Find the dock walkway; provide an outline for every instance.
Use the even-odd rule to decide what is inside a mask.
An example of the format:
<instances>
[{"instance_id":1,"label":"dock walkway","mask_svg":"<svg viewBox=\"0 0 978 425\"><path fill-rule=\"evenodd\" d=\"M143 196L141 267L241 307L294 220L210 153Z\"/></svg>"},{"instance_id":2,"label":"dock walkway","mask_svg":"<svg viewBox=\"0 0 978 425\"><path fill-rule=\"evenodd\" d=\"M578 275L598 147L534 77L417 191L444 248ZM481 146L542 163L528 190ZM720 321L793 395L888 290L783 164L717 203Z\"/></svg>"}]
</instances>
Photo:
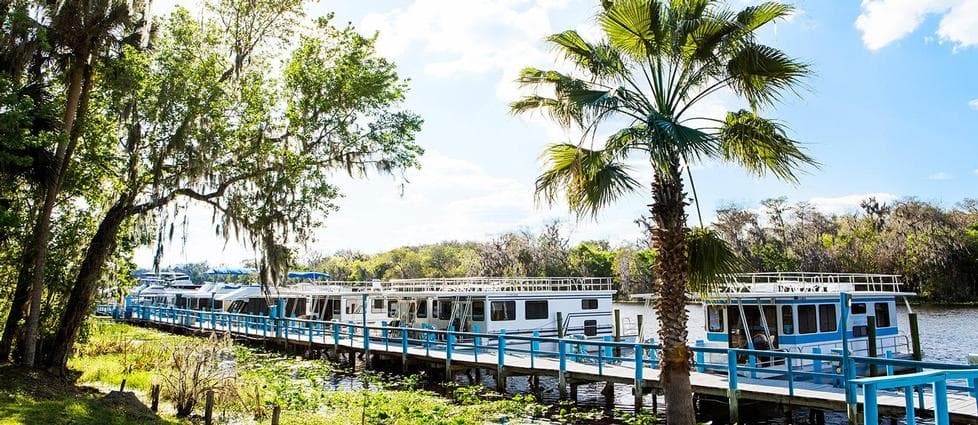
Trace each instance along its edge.
<instances>
[{"instance_id":1,"label":"dock walkway","mask_svg":"<svg viewBox=\"0 0 978 425\"><path fill-rule=\"evenodd\" d=\"M235 336L306 348L310 351L362 354L400 360L405 367L409 362L435 364L450 374L460 370L485 369L495 373L497 384L504 388L507 376L557 376L559 394L566 396L567 385L591 382L607 382L633 385L637 395L661 389L655 344L639 344L604 341L516 336L437 330L355 324L178 309L167 307L130 306L125 312L112 305L101 305L97 312L120 320L203 333L229 333ZM790 406L855 412L865 404L867 391L872 391L870 412L885 416L935 416L936 423L978 423L978 370L961 365L936 364L906 360L768 351L724 349L692 346L696 359L690 378L694 393L728 399L732 418L737 419L739 402L749 400ZM898 390L888 390L880 383L860 384L861 379L855 372L857 364L874 364L892 374L893 367L956 372L957 380L937 379L946 384L946 391L940 391L939 385L901 384ZM757 379L756 375L772 371L756 366L759 358L783 359L782 379ZM727 363L709 363L705 360L726 353ZM642 409L642 397L636 397L636 409ZM744 354L751 360L743 364Z\"/></svg>"}]
</instances>

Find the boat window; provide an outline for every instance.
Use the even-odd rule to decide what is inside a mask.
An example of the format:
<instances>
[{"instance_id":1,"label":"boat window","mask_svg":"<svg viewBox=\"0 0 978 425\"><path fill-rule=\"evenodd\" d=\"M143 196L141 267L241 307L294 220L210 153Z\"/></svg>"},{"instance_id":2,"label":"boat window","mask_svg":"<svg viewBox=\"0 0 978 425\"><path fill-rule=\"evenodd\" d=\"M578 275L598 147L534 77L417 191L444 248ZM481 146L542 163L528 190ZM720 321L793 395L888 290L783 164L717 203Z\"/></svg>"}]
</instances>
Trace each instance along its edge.
<instances>
[{"instance_id":1,"label":"boat window","mask_svg":"<svg viewBox=\"0 0 978 425\"><path fill-rule=\"evenodd\" d=\"M451 319L453 302L445 300L447 301L440 302L439 308L439 313L438 318L442 320L446 320Z\"/></svg>"},{"instance_id":2,"label":"boat window","mask_svg":"<svg viewBox=\"0 0 978 425\"><path fill-rule=\"evenodd\" d=\"M428 306L428 300L422 300L417 303L417 307L416 318L427 318Z\"/></svg>"},{"instance_id":3,"label":"boat window","mask_svg":"<svg viewBox=\"0 0 978 425\"><path fill-rule=\"evenodd\" d=\"M341 312L341 308L340 301L338 300L334 300L333 302L332 300L333 311L334 315L339 315Z\"/></svg>"},{"instance_id":4,"label":"boat window","mask_svg":"<svg viewBox=\"0 0 978 425\"><path fill-rule=\"evenodd\" d=\"M781 307L782 334L794 334L794 314L792 306L785 305Z\"/></svg>"},{"instance_id":5,"label":"boat window","mask_svg":"<svg viewBox=\"0 0 978 425\"><path fill-rule=\"evenodd\" d=\"M491 321L511 321L516 319L515 301L492 301L490 306Z\"/></svg>"},{"instance_id":6,"label":"boat window","mask_svg":"<svg viewBox=\"0 0 978 425\"><path fill-rule=\"evenodd\" d=\"M877 327L883 328L884 327L890 327L891 325L889 307L889 303L875 303L875 312Z\"/></svg>"},{"instance_id":7,"label":"boat window","mask_svg":"<svg viewBox=\"0 0 978 425\"><path fill-rule=\"evenodd\" d=\"M710 305L707 309L707 314L708 332L722 332L724 329L724 322L722 312L722 306Z\"/></svg>"},{"instance_id":8,"label":"boat window","mask_svg":"<svg viewBox=\"0 0 978 425\"><path fill-rule=\"evenodd\" d=\"M371 312L375 313L384 311L384 300L382 299L374 299L373 301L372 308Z\"/></svg>"},{"instance_id":9,"label":"boat window","mask_svg":"<svg viewBox=\"0 0 978 425\"><path fill-rule=\"evenodd\" d=\"M864 303L855 303L851 305L851 313L854 314L866 314L866 304Z\"/></svg>"},{"instance_id":10,"label":"boat window","mask_svg":"<svg viewBox=\"0 0 978 425\"><path fill-rule=\"evenodd\" d=\"M548 306L548 301L545 300L541 301L525 301L525 319L528 320L547 319L549 317Z\"/></svg>"},{"instance_id":11,"label":"boat window","mask_svg":"<svg viewBox=\"0 0 978 425\"><path fill-rule=\"evenodd\" d=\"M597 320L584 320L584 336L597 336Z\"/></svg>"},{"instance_id":12,"label":"boat window","mask_svg":"<svg viewBox=\"0 0 978 425\"><path fill-rule=\"evenodd\" d=\"M598 300L596 299L582 299L582 309L585 310L593 310L598 308Z\"/></svg>"},{"instance_id":13,"label":"boat window","mask_svg":"<svg viewBox=\"0 0 978 425\"><path fill-rule=\"evenodd\" d=\"M815 305L800 305L797 307L798 311L798 329L800 334L809 334L817 332L817 319Z\"/></svg>"},{"instance_id":14,"label":"boat window","mask_svg":"<svg viewBox=\"0 0 978 425\"><path fill-rule=\"evenodd\" d=\"M395 300L389 300L388 303L388 317L391 318L397 317L397 301Z\"/></svg>"},{"instance_id":15,"label":"boat window","mask_svg":"<svg viewBox=\"0 0 978 425\"><path fill-rule=\"evenodd\" d=\"M833 332L837 331L836 305L832 304L821 304L819 307L819 332Z\"/></svg>"},{"instance_id":16,"label":"boat window","mask_svg":"<svg viewBox=\"0 0 978 425\"><path fill-rule=\"evenodd\" d=\"M483 300L472 301L472 320L478 322L485 321L485 304Z\"/></svg>"}]
</instances>

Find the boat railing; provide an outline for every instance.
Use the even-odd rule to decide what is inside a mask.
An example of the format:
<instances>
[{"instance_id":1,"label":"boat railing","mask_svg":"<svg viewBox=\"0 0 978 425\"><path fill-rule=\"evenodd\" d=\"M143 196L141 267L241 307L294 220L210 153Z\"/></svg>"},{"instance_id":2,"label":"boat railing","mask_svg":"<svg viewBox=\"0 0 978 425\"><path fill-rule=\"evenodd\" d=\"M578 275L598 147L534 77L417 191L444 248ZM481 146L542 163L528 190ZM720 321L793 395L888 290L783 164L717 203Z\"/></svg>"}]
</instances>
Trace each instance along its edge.
<instances>
[{"instance_id":1,"label":"boat railing","mask_svg":"<svg viewBox=\"0 0 978 425\"><path fill-rule=\"evenodd\" d=\"M608 291L613 290L611 278L601 277L463 277L457 278L395 279L383 283L384 290L394 292L547 292L570 291Z\"/></svg>"},{"instance_id":2,"label":"boat railing","mask_svg":"<svg viewBox=\"0 0 978 425\"><path fill-rule=\"evenodd\" d=\"M853 292L902 292L905 284L900 275L855 273L786 272L764 272L762 273L742 273L725 275L725 283L717 291L721 293L830 293Z\"/></svg>"}]
</instances>

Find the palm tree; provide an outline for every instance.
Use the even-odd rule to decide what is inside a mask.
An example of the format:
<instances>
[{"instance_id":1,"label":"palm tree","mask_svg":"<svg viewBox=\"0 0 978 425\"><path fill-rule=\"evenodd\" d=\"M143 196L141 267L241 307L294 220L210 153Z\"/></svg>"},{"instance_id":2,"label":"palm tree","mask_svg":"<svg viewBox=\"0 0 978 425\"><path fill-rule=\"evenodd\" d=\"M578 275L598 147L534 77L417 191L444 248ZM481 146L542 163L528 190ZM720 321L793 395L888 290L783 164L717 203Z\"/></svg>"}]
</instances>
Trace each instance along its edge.
<instances>
[{"instance_id":1,"label":"palm tree","mask_svg":"<svg viewBox=\"0 0 978 425\"><path fill-rule=\"evenodd\" d=\"M730 161L759 176L770 174L795 183L798 167L816 163L801 150L798 142L789 138L782 123L760 116L759 109L775 103L787 92L795 94L801 79L810 73L809 67L777 49L758 43L756 33L761 27L792 14L791 6L768 2L733 12L717 1L705 0L604 0L596 19L604 34L602 41L588 41L572 30L548 36L547 40L575 70L570 73L532 68L523 69L518 81L535 92L510 104L513 113L542 112L566 128L578 128L583 134L579 144L562 143L549 146L543 154L547 164L536 182L536 193L552 203L564 196L572 211L591 216L623 195L641 188L625 161L639 154L652 164L651 242L658 252L654 270L658 295L655 306L660 326L662 378L667 404L668 424L694 424L689 372L691 355L686 345L687 292L716 277L715 273L730 269L734 262L722 261L726 250L714 233L704 230L691 231L687 226L686 197L682 172L691 177L688 164L707 159ZM727 113L722 119L695 115L696 106L723 91L732 92L744 100L750 108ZM593 146L600 128L615 125L614 132L599 146Z\"/></svg>"}]
</instances>

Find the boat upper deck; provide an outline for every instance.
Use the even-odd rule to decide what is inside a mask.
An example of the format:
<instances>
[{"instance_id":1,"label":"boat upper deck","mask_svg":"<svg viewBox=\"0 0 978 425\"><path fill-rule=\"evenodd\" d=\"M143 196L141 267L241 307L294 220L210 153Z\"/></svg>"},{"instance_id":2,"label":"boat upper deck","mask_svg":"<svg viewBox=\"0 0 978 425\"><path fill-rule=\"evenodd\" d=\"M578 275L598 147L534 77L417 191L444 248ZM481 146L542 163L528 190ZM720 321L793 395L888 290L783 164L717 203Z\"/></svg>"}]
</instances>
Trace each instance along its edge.
<instances>
[{"instance_id":1,"label":"boat upper deck","mask_svg":"<svg viewBox=\"0 0 978 425\"><path fill-rule=\"evenodd\" d=\"M388 292L409 294L414 293L436 294L441 293L449 294L474 293L523 293L528 292L545 293L614 291L611 278L595 277L464 277L459 278L394 279L384 284L384 290Z\"/></svg>"},{"instance_id":2,"label":"boat upper deck","mask_svg":"<svg viewBox=\"0 0 978 425\"><path fill-rule=\"evenodd\" d=\"M727 275L724 283L710 293L708 298L768 298L831 295L846 293L868 295L911 296L916 294L904 290L905 283L900 275L849 273L785 272L767 272L765 273L746 273Z\"/></svg>"}]
</instances>

